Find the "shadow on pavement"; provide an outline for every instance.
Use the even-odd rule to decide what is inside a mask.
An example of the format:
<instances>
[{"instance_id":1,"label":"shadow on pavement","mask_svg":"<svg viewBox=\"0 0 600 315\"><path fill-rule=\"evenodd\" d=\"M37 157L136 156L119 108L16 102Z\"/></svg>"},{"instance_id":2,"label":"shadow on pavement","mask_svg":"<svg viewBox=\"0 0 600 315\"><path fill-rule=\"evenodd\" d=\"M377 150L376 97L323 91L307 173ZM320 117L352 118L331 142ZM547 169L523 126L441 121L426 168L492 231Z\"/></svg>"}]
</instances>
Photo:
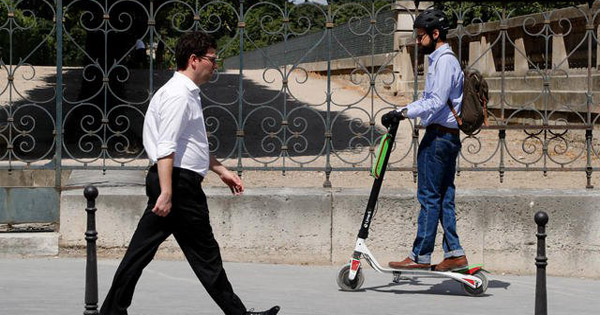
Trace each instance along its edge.
<instances>
[{"instance_id":1,"label":"shadow on pavement","mask_svg":"<svg viewBox=\"0 0 600 315\"><path fill-rule=\"evenodd\" d=\"M399 283L392 282L386 285L367 287L356 291L373 291L385 293L404 294L416 294L439 295L446 295L467 296L463 290L462 285L456 281L452 280L446 280L432 285L427 283L423 283L417 279L406 279ZM510 283L497 280L491 280L488 284L488 290L491 288L501 288L508 289ZM430 287L429 289L423 290L415 290L409 289L414 286L422 287ZM487 290L486 293L477 297L484 297L491 296ZM407 288L405 289L399 289L401 288Z\"/></svg>"},{"instance_id":2,"label":"shadow on pavement","mask_svg":"<svg viewBox=\"0 0 600 315\"><path fill-rule=\"evenodd\" d=\"M506 290L508 290L508 288L511 284L511 283L498 280L490 280L488 283L488 289L491 288L502 288Z\"/></svg>"}]
</instances>

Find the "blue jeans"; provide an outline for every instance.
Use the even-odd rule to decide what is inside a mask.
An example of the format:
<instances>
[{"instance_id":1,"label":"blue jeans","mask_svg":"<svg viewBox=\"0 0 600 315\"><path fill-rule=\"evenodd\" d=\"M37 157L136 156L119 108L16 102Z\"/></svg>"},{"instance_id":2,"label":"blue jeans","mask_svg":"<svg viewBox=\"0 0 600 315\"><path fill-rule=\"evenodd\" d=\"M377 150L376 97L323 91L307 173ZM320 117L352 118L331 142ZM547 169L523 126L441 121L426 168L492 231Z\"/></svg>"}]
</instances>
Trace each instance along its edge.
<instances>
[{"instance_id":1,"label":"blue jeans","mask_svg":"<svg viewBox=\"0 0 600 315\"><path fill-rule=\"evenodd\" d=\"M460 138L458 134L453 134L433 129L427 129L426 133L419 146L417 159L418 173L418 183L417 198L421 206L418 222L418 228L412 251L409 257L419 264L431 264L431 255L434 249L438 220L441 224L444 232L443 244L444 258L456 257L464 255L456 230L455 201L455 187L454 182L456 166L456 160L461 148Z\"/></svg>"}]
</instances>

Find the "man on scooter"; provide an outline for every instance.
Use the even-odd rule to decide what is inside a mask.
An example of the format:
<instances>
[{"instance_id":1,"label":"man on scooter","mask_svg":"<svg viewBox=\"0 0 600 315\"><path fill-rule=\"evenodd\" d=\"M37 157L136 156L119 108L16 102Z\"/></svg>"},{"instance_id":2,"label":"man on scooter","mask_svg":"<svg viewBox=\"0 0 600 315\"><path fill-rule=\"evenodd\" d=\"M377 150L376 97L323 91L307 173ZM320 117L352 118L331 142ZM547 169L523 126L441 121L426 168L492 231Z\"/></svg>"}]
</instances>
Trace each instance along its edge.
<instances>
[{"instance_id":1,"label":"man on scooter","mask_svg":"<svg viewBox=\"0 0 600 315\"><path fill-rule=\"evenodd\" d=\"M426 127L426 132L419 146L417 159L418 177L417 198L421 206L418 222L418 229L412 250L405 260L388 262L390 267L401 269L431 269L431 255L434 249L438 220L441 224L444 232L443 242L444 260L435 267L435 271L449 271L467 267L468 263L463 249L460 244L456 229L455 202L455 186L454 182L457 157L461 147L457 122L447 103L448 99L459 114L463 96L463 73L460 65L446 41L446 36L449 28L447 18L443 11L435 9L428 9L420 14L414 21L417 45L424 54L429 54L428 60L429 66L422 98L400 109L391 111L382 116L382 123L387 127L393 120L420 117L422 125Z\"/></svg>"}]
</instances>

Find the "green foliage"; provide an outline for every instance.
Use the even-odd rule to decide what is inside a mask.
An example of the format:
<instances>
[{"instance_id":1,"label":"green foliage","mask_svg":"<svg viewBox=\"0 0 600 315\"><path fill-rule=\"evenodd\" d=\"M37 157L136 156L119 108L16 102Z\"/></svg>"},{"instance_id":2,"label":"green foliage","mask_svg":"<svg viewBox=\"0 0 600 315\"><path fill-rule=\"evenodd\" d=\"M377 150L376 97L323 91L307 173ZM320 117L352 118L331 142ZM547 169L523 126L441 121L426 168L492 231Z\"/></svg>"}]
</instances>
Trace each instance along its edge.
<instances>
[{"instance_id":1,"label":"green foliage","mask_svg":"<svg viewBox=\"0 0 600 315\"><path fill-rule=\"evenodd\" d=\"M82 45L85 43L87 32L78 22L79 21L80 11L68 11L64 13L63 52L62 50L63 58L63 64L66 66L80 66L85 63L83 56L84 54L82 50L76 47L75 43ZM53 39L53 45L55 45L54 38Z\"/></svg>"},{"instance_id":2,"label":"green foliage","mask_svg":"<svg viewBox=\"0 0 600 315\"><path fill-rule=\"evenodd\" d=\"M165 49L163 64L158 67L163 68L170 68L172 69L176 67L175 58L174 52L169 49ZM165 37L165 47L172 47L173 50L175 46L177 39L176 37Z\"/></svg>"},{"instance_id":3,"label":"green foliage","mask_svg":"<svg viewBox=\"0 0 600 315\"><path fill-rule=\"evenodd\" d=\"M3 48L3 62L8 63L17 64L21 62L37 65L54 65L56 57L54 29L54 23L51 15L35 12L19 10L14 10L14 18L9 20L9 25L12 26L12 33L5 29L0 36L0 43ZM9 51L12 42L12 60L10 60Z\"/></svg>"},{"instance_id":4,"label":"green foliage","mask_svg":"<svg viewBox=\"0 0 600 315\"><path fill-rule=\"evenodd\" d=\"M40 1L37 7L31 5L25 9L18 7L15 8L13 3L7 2L8 7L14 10L14 18L7 21L6 28L0 31L0 45L3 49L2 58L5 63L17 64L20 62L35 65L44 65L49 66L56 65L56 47L57 43L56 34L56 23L54 19L54 13L47 3ZM83 53L80 49L76 49L70 40L65 36L63 39L63 63L66 65L76 65L81 63ZM79 43L85 42L86 31L76 23L69 24L68 21L73 20L79 21L74 16L78 16L78 12L65 12L65 28L74 39ZM10 52L12 52L12 60L10 60Z\"/></svg>"}]
</instances>

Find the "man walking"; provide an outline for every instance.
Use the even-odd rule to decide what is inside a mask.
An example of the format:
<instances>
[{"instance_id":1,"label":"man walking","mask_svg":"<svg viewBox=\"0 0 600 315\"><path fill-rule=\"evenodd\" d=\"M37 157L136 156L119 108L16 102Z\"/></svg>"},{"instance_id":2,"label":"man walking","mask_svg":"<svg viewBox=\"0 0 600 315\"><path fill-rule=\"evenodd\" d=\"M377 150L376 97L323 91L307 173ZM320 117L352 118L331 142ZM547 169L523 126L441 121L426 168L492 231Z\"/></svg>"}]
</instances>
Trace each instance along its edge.
<instances>
[{"instance_id":1,"label":"man walking","mask_svg":"<svg viewBox=\"0 0 600 315\"><path fill-rule=\"evenodd\" d=\"M443 242L444 260L435 267L435 271L447 271L465 268L468 264L464 251L461 247L456 229L455 202L455 187L454 182L456 166L456 160L461 148L458 125L447 101L451 102L455 110L460 113L464 77L459 63L446 41L448 22L446 15L441 10L429 9L420 14L414 21L417 43L424 54L429 54L429 65L423 97L401 109L392 111L382 116L382 124L389 125L393 119L421 118L421 124L426 127L426 132L419 146L417 159L418 177L417 198L421 206L418 222L418 227L412 250L404 260L397 262L389 262L389 267L403 269L427 269L431 267L431 255L434 249L438 220L441 224L444 232Z\"/></svg>"},{"instance_id":2,"label":"man walking","mask_svg":"<svg viewBox=\"0 0 600 315\"><path fill-rule=\"evenodd\" d=\"M264 312L249 312L233 290L222 265L219 247L213 235L210 223L206 197L201 187L201 182L209 169L218 174L223 182L229 186L234 195L243 194L244 188L241 179L216 160L210 153L198 86L208 82L217 66L216 42L204 32L190 32L182 36L177 42L175 52L178 70L168 82L156 92L150 103L145 117L143 133L143 143L149 159L155 163L150 169L146 178L146 193L148 197L148 204L138 224L125 255L116 272L110 289L100 311L100 315L126 315L131 302L136 284L143 270L153 258L159 246L169 235L173 234L194 272L209 294L226 315L256 314L275 315L279 310L278 305Z\"/></svg>"}]
</instances>

